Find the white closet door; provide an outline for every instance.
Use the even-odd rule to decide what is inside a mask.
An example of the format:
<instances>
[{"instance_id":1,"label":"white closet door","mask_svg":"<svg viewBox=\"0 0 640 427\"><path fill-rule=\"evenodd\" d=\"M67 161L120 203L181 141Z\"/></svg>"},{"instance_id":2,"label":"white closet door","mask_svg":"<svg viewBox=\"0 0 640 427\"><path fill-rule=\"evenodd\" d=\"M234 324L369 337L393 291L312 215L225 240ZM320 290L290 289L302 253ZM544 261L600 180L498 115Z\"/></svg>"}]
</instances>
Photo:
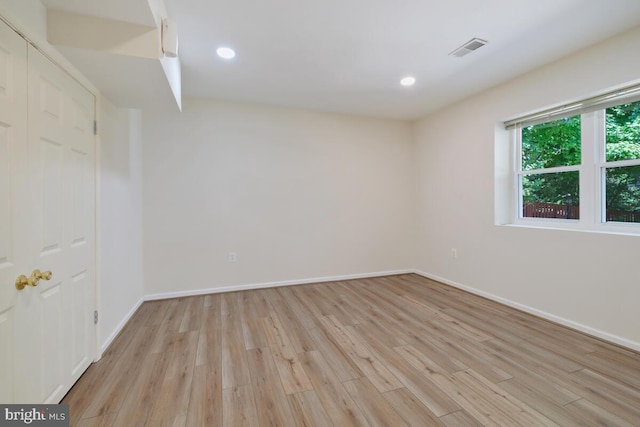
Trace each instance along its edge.
<instances>
[{"instance_id":1,"label":"white closet door","mask_svg":"<svg viewBox=\"0 0 640 427\"><path fill-rule=\"evenodd\" d=\"M95 108L93 95L76 82L2 23L0 33L0 87L0 111L0 340L0 401L22 403L57 403L92 362L95 355L95 326L93 320L95 301L95 159L93 125ZM31 277L35 269L51 273L50 279L34 280L22 290L16 289L15 280L20 275Z\"/></svg>"},{"instance_id":2,"label":"white closet door","mask_svg":"<svg viewBox=\"0 0 640 427\"><path fill-rule=\"evenodd\" d=\"M15 335L21 333L22 325L16 322L16 306L19 296L14 284L17 277L27 273L29 252L27 235L29 227L29 203L27 149L27 42L0 21L0 402L10 403L15 401L13 384L21 379L14 372L14 355L21 357L15 345Z\"/></svg>"}]
</instances>

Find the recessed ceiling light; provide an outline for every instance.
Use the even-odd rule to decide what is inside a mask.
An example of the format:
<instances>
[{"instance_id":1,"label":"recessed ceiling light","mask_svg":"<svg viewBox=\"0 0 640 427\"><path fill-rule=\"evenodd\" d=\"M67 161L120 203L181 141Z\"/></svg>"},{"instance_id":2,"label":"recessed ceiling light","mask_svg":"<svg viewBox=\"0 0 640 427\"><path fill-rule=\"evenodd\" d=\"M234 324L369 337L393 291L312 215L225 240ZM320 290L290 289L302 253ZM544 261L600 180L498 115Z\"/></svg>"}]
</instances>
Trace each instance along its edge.
<instances>
[{"instance_id":1,"label":"recessed ceiling light","mask_svg":"<svg viewBox=\"0 0 640 427\"><path fill-rule=\"evenodd\" d=\"M408 76L401 79L400 84L403 86L411 86L415 84L416 80L415 78L411 76Z\"/></svg>"},{"instance_id":2,"label":"recessed ceiling light","mask_svg":"<svg viewBox=\"0 0 640 427\"><path fill-rule=\"evenodd\" d=\"M226 47L221 47L216 50L217 55L225 59L230 59L234 58L236 54L234 50L230 48Z\"/></svg>"}]
</instances>

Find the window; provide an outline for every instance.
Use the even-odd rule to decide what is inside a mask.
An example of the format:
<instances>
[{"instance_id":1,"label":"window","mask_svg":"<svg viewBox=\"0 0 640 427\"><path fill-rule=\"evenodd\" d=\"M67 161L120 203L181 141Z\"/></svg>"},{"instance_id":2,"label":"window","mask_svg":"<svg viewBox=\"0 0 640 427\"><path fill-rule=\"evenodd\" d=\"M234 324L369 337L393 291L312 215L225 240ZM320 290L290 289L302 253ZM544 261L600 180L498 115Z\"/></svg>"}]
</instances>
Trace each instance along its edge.
<instances>
[{"instance_id":1,"label":"window","mask_svg":"<svg viewBox=\"0 0 640 427\"><path fill-rule=\"evenodd\" d=\"M636 87L590 99L554 110L550 110L506 123L508 129L512 129L516 149L514 183L515 198L514 215L516 223L537 224L566 227L590 228L627 226L632 228L633 233L640 232L640 137L640 85Z\"/></svg>"},{"instance_id":2,"label":"window","mask_svg":"<svg viewBox=\"0 0 640 427\"><path fill-rule=\"evenodd\" d=\"M581 161L581 117L578 115L522 128L520 136L521 148L519 179L519 192L522 200L520 204L521 208L520 216L526 218L538 217L545 218L579 219L579 172Z\"/></svg>"},{"instance_id":3,"label":"window","mask_svg":"<svg viewBox=\"0 0 640 427\"><path fill-rule=\"evenodd\" d=\"M605 221L640 223L640 102L634 102L611 107L606 109L605 120L606 125L605 142L605 162L602 168L602 179L604 186L603 212Z\"/></svg>"}]
</instances>

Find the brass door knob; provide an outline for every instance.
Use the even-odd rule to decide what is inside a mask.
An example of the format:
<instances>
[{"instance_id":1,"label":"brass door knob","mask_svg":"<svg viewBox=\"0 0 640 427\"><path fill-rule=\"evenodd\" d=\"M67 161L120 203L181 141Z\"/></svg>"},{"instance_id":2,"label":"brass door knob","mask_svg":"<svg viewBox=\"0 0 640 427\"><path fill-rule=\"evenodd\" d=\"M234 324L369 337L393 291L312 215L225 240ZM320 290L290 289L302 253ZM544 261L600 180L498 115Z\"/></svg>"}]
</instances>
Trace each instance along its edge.
<instances>
[{"instance_id":1,"label":"brass door knob","mask_svg":"<svg viewBox=\"0 0 640 427\"><path fill-rule=\"evenodd\" d=\"M38 285L40 280L50 280L52 276L51 271L42 272L37 269L32 272L31 276L27 278L25 275L21 275L16 279L15 286L18 291L23 290L26 286L30 286L35 287Z\"/></svg>"},{"instance_id":2,"label":"brass door knob","mask_svg":"<svg viewBox=\"0 0 640 427\"><path fill-rule=\"evenodd\" d=\"M52 272L50 271L41 272L41 271L37 269L32 272L31 278L32 276L32 279L43 280L50 280L52 276Z\"/></svg>"},{"instance_id":3,"label":"brass door knob","mask_svg":"<svg viewBox=\"0 0 640 427\"><path fill-rule=\"evenodd\" d=\"M24 275L21 275L17 277L15 284L16 289L20 291L20 290L24 289L24 288L29 285L34 286L36 285L32 285L30 279L28 278Z\"/></svg>"}]
</instances>

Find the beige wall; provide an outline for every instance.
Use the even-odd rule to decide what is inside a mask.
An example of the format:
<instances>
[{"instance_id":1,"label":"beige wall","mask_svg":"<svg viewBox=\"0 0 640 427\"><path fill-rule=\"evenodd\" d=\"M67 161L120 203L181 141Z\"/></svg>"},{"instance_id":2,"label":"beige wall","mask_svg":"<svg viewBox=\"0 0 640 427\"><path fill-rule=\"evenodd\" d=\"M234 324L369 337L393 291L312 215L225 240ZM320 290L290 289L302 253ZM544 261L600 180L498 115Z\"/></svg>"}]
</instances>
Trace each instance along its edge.
<instances>
[{"instance_id":1,"label":"beige wall","mask_svg":"<svg viewBox=\"0 0 640 427\"><path fill-rule=\"evenodd\" d=\"M20 26L21 29L27 28L31 33L36 35L46 41L47 28L46 7L38 0L0 0L0 13L8 17L13 24Z\"/></svg>"},{"instance_id":2,"label":"beige wall","mask_svg":"<svg viewBox=\"0 0 640 427\"><path fill-rule=\"evenodd\" d=\"M415 142L417 247L414 265L421 271L522 305L534 311L569 321L590 332L602 331L604 336L640 348L640 309L640 271L637 266L640 244L639 236L631 236L523 228L494 225L505 220L504 215L496 215L508 200L503 193L509 189L503 178L509 167L504 163L506 143L500 124L504 119L565 101L585 97L607 88L637 79L640 68L640 56L634 54L640 41L640 28L540 69L441 111L415 123ZM451 250L454 246L458 251L458 259L451 258Z\"/></svg>"},{"instance_id":3,"label":"beige wall","mask_svg":"<svg viewBox=\"0 0 640 427\"><path fill-rule=\"evenodd\" d=\"M100 155L99 190L99 280L100 341L103 347L111 341L141 301L143 296L141 198L141 123L140 112L132 110L115 108L106 98L100 98L98 105Z\"/></svg>"},{"instance_id":4,"label":"beige wall","mask_svg":"<svg viewBox=\"0 0 640 427\"><path fill-rule=\"evenodd\" d=\"M145 293L153 295L233 286L403 270L411 267L413 216L413 177L411 127L408 123L189 99L185 99L184 112L145 111L143 117L143 165ZM232 264L227 261L229 252L236 252L239 260Z\"/></svg>"}]
</instances>

